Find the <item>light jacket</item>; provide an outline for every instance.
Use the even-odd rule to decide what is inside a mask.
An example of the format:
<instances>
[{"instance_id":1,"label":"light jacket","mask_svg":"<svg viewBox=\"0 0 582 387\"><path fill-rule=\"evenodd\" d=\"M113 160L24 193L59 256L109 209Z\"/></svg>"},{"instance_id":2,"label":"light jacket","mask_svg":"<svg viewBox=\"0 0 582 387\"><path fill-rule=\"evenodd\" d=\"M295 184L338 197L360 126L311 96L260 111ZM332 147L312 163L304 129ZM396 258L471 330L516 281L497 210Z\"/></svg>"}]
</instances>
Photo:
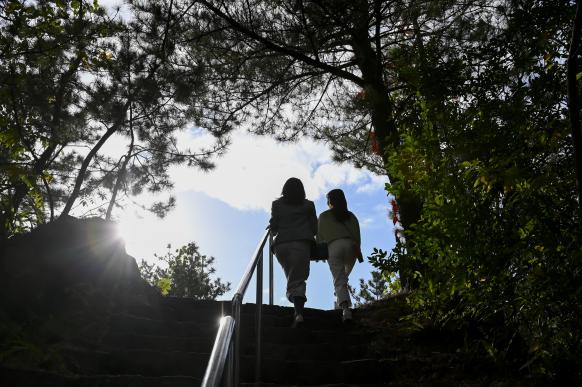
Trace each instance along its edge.
<instances>
[{"instance_id":1,"label":"light jacket","mask_svg":"<svg viewBox=\"0 0 582 387\"><path fill-rule=\"evenodd\" d=\"M359 223L355 215L350 212L350 217L343 222L337 221L331 209L320 214L318 222L318 227L317 242L325 242L329 243L335 240L343 238L349 238L353 240L360 246L361 244L361 240Z\"/></svg>"},{"instance_id":2,"label":"light jacket","mask_svg":"<svg viewBox=\"0 0 582 387\"><path fill-rule=\"evenodd\" d=\"M272 203L270 224L270 228L274 236L274 245L284 242L303 240L313 241L317 231L317 218L314 203L306 199L300 204L296 205L288 204L281 197Z\"/></svg>"}]
</instances>

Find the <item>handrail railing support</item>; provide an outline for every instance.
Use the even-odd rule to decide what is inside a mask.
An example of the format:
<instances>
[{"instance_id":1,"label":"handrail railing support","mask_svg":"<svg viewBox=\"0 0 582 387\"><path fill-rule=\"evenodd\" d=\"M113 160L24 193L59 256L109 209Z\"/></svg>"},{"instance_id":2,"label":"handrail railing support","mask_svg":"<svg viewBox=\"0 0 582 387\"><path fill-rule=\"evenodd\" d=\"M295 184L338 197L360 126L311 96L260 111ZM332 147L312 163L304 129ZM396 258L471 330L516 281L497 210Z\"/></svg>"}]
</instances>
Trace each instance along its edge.
<instances>
[{"instance_id":1,"label":"handrail railing support","mask_svg":"<svg viewBox=\"0 0 582 387\"><path fill-rule=\"evenodd\" d=\"M273 305L274 303L273 278L274 277L273 272L274 271L273 266L273 256L274 256L272 247L273 245L273 237L271 233L269 233L269 305Z\"/></svg>"},{"instance_id":2,"label":"handrail railing support","mask_svg":"<svg viewBox=\"0 0 582 387\"><path fill-rule=\"evenodd\" d=\"M259 383L261 379L262 355L262 310L263 288L263 251L261 251L257 263L256 295L256 362L255 379L256 383Z\"/></svg>"},{"instance_id":3,"label":"handrail railing support","mask_svg":"<svg viewBox=\"0 0 582 387\"><path fill-rule=\"evenodd\" d=\"M232 313L235 320L240 325L236 327L234 334L234 339L232 352L233 354L232 365L233 363L233 386L238 386L239 382L240 372L240 331L241 333L240 324L240 315L242 300L242 296L238 293L233 297L232 308Z\"/></svg>"}]
</instances>

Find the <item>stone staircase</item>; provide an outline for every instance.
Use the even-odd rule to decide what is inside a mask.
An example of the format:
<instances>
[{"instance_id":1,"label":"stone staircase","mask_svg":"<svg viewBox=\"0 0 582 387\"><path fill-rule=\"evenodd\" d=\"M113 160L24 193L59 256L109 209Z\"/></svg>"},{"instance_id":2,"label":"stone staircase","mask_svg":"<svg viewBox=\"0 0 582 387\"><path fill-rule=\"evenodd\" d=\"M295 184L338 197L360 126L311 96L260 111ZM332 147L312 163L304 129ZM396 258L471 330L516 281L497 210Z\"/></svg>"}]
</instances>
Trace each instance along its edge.
<instances>
[{"instance_id":1,"label":"stone staircase","mask_svg":"<svg viewBox=\"0 0 582 387\"><path fill-rule=\"evenodd\" d=\"M448 349L440 343L432 347L425 345L423 337L415 343L414 336L403 334L396 315L381 316L386 306L375 309L355 309L353 324L341 324L339 311L326 311L306 308L304 326L291 329L292 308L263 305L263 359L261 383L255 383L255 304L246 304L242 306L241 357L240 377L242 386L328 385L395 386L439 385L486 385L486 370L468 369L459 380L459 366L471 364L460 361L453 342ZM223 312L230 310L230 302L204 301L163 297L155 306L139 304L126 306L123 312L116 312L103 316L96 314L86 319L84 324L69 322L64 328L75 332L62 338L55 345L55 353L61 361L61 369L43 370L11 365L9 359L4 358L0 370L0 385L4 387L36 386L99 387L176 387L197 386L201 383L218 327L218 321Z\"/></svg>"},{"instance_id":2,"label":"stone staircase","mask_svg":"<svg viewBox=\"0 0 582 387\"><path fill-rule=\"evenodd\" d=\"M0 373L0 383L3 387L38 386L134 387L165 386L180 387L200 385L218 327L218 321L223 312L231 310L228 302L200 301L164 297L156 306L135 305L126 307L123 313L114 313L105 317L95 316L95 324L89 324L77 335L58 343L58 354L64 366L60 372L15 368L10 366L10 361L5 361ZM353 324L341 324L339 312L306 309L304 326L295 329L290 327L292 308L263 305L263 360L261 385L414 385L428 376L434 383L442 378L452 363L449 355L435 362L435 356L423 359L412 352L402 355L402 338L393 338L400 343L387 351L384 341L378 341L378 333L365 324L366 310L355 310ZM241 385L255 385L255 304L244 304L241 313ZM381 330L386 335L390 330L385 327Z\"/></svg>"}]
</instances>

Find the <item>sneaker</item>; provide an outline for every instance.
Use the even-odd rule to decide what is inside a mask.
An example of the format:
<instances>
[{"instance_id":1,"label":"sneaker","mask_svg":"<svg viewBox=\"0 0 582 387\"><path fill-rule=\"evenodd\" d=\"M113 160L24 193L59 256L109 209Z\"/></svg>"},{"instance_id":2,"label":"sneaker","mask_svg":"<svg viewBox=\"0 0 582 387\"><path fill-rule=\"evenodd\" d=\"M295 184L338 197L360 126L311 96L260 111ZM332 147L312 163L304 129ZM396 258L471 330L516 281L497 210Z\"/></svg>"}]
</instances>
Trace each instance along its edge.
<instances>
[{"instance_id":1,"label":"sneaker","mask_svg":"<svg viewBox=\"0 0 582 387\"><path fill-rule=\"evenodd\" d=\"M342 322L351 322L352 320L352 312L349 308L345 308L343 309L342 310Z\"/></svg>"},{"instance_id":2,"label":"sneaker","mask_svg":"<svg viewBox=\"0 0 582 387\"><path fill-rule=\"evenodd\" d=\"M294 316L294 320L292 326L294 328L296 328L302 325L304 321L303 315L299 314L297 314Z\"/></svg>"}]
</instances>

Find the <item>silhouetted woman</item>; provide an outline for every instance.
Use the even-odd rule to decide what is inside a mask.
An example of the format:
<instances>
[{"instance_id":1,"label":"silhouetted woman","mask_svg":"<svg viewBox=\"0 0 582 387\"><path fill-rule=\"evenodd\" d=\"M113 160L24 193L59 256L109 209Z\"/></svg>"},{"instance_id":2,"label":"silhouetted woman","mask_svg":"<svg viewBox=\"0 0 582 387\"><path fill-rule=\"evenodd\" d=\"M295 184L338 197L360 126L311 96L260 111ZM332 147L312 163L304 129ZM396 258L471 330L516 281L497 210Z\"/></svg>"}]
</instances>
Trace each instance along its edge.
<instances>
[{"instance_id":1,"label":"silhouetted woman","mask_svg":"<svg viewBox=\"0 0 582 387\"><path fill-rule=\"evenodd\" d=\"M309 275L310 266L310 252L317 229L317 220L314 203L306 199L305 191L302 182L297 178L289 178L283 186L281 197L272 203L270 226L272 232L275 237L273 245L274 252L285 273L287 280L287 298L293 303L295 312L293 326L303 323L303 311L306 300L306 281Z\"/></svg>"},{"instance_id":2,"label":"silhouetted woman","mask_svg":"<svg viewBox=\"0 0 582 387\"><path fill-rule=\"evenodd\" d=\"M352 319L351 306L351 301L348 289L348 278L354 266L356 259L361 259L361 252L360 247L361 241L359 224L358 220L354 214L348 210L347 203L344 193L341 189L334 189L327 194L327 201L329 209L320 214L318 222L318 231L317 238L318 242L327 242L329 253L328 264L333 278L336 300L336 305L342 308L342 320L347 321Z\"/></svg>"}]
</instances>

